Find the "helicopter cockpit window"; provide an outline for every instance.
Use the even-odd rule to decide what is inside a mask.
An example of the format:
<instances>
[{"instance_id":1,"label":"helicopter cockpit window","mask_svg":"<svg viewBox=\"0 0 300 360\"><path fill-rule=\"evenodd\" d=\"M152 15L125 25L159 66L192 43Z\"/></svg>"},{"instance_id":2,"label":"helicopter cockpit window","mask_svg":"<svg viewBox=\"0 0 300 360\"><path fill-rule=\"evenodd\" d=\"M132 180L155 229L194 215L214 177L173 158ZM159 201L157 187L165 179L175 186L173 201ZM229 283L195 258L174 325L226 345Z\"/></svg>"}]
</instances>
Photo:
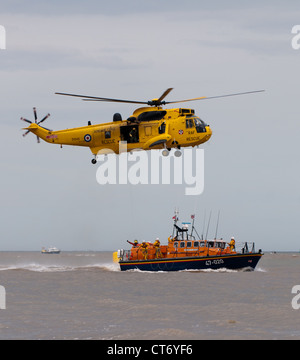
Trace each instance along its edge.
<instances>
[{"instance_id":1,"label":"helicopter cockpit window","mask_svg":"<svg viewBox=\"0 0 300 360\"><path fill-rule=\"evenodd\" d=\"M199 118L198 117L194 118L194 119L196 130L199 134L200 133L206 132L206 126L207 126L204 121L203 121Z\"/></svg>"},{"instance_id":2,"label":"helicopter cockpit window","mask_svg":"<svg viewBox=\"0 0 300 360\"><path fill-rule=\"evenodd\" d=\"M186 118L186 128L188 129L189 128L193 128L194 127L194 123L192 118Z\"/></svg>"}]
</instances>

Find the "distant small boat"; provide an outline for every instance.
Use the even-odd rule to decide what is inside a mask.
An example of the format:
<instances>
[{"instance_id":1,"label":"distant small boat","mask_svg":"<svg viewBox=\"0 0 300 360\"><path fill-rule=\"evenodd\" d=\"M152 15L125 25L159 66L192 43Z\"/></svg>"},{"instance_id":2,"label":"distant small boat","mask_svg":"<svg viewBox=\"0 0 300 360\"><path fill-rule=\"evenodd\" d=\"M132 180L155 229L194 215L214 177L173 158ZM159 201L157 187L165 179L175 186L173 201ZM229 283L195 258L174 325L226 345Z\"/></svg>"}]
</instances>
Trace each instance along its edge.
<instances>
[{"instance_id":1,"label":"distant small boat","mask_svg":"<svg viewBox=\"0 0 300 360\"><path fill-rule=\"evenodd\" d=\"M43 247L41 251L42 254L58 254L62 251L60 250L59 249L55 247L45 248Z\"/></svg>"}]
</instances>

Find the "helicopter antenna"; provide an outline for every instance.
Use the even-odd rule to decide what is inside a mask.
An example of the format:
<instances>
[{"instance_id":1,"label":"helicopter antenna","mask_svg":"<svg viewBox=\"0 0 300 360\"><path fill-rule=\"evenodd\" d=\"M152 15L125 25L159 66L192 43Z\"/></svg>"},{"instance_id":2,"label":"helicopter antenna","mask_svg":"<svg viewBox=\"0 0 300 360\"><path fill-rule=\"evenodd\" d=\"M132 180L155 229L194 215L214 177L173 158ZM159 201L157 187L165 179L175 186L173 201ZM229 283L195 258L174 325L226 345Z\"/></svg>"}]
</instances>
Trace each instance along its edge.
<instances>
[{"instance_id":1,"label":"helicopter antenna","mask_svg":"<svg viewBox=\"0 0 300 360\"><path fill-rule=\"evenodd\" d=\"M217 222L215 236L215 241L217 238L217 234L219 221L220 211L219 209L218 214Z\"/></svg>"}]
</instances>

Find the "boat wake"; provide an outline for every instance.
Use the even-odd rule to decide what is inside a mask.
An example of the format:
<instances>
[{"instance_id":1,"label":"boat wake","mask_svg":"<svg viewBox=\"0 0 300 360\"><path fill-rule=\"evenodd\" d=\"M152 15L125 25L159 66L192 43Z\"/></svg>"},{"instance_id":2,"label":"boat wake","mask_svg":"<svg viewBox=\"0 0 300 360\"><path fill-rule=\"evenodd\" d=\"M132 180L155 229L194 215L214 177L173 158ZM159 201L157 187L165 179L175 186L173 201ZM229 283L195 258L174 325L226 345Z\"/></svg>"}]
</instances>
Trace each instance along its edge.
<instances>
[{"instance_id":1,"label":"boat wake","mask_svg":"<svg viewBox=\"0 0 300 360\"><path fill-rule=\"evenodd\" d=\"M120 271L118 264L111 263L97 264L91 264L82 266L70 265L54 265L52 264L48 265L37 263L28 263L26 264L10 265L4 266L0 266L0 271L19 270L23 270L35 272L61 272L80 271L78 270L87 271L95 270L110 271Z\"/></svg>"},{"instance_id":2,"label":"boat wake","mask_svg":"<svg viewBox=\"0 0 300 360\"><path fill-rule=\"evenodd\" d=\"M84 265L78 265L56 264L45 264L34 262L27 262L29 263L18 264L4 265L0 266L0 271L22 270L36 272L60 272L83 271L96 271L119 272L120 268L119 264L106 262L107 263L96 263ZM177 271L180 273L234 273L252 271L254 270L251 268L246 268L238 270L234 270L223 268L218 269L189 269ZM166 271L162 270L158 271L145 271L138 269L132 269L125 271L128 273L132 272L143 273L151 273L155 274L160 273L170 273L170 271ZM254 271L259 272L267 272L266 270L258 266Z\"/></svg>"},{"instance_id":3,"label":"boat wake","mask_svg":"<svg viewBox=\"0 0 300 360\"><path fill-rule=\"evenodd\" d=\"M179 273L230 273L249 272L253 272L251 271L260 272L265 272L267 271L259 267L255 269L248 267L246 268L236 270L224 268L214 269L190 269L180 270L176 272ZM156 271L142 270L135 268L137 269L134 269L126 270L127 273L133 272L140 273L145 273L158 274L165 273L163 274L169 273L173 273L173 271L162 271L164 270Z\"/></svg>"},{"instance_id":4,"label":"boat wake","mask_svg":"<svg viewBox=\"0 0 300 360\"><path fill-rule=\"evenodd\" d=\"M260 272L267 272L267 270L260 267L256 267L255 271Z\"/></svg>"},{"instance_id":5,"label":"boat wake","mask_svg":"<svg viewBox=\"0 0 300 360\"><path fill-rule=\"evenodd\" d=\"M240 271L238 270L232 270L224 268L219 268L221 269L188 269L176 271L176 273L224 273L235 273ZM137 269L134 269L126 270L127 273L131 272L146 273L151 273L155 274L162 273L175 273L172 271L162 271L164 270L156 271L142 270L135 268Z\"/></svg>"}]
</instances>

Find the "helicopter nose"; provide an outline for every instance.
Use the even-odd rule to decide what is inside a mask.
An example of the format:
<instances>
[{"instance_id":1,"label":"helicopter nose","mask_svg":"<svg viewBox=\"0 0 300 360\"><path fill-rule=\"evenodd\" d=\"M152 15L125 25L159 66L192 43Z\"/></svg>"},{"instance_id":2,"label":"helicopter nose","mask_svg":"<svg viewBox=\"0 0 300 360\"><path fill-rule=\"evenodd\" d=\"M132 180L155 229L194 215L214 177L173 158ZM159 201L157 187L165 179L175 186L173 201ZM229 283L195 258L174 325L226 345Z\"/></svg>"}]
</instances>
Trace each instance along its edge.
<instances>
[{"instance_id":1,"label":"helicopter nose","mask_svg":"<svg viewBox=\"0 0 300 360\"><path fill-rule=\"evenodd\" d=\"M208 140L212 135L212 131L209 125L207 125L206 128L206 139Z\"/></svg>"}]
</instances>

